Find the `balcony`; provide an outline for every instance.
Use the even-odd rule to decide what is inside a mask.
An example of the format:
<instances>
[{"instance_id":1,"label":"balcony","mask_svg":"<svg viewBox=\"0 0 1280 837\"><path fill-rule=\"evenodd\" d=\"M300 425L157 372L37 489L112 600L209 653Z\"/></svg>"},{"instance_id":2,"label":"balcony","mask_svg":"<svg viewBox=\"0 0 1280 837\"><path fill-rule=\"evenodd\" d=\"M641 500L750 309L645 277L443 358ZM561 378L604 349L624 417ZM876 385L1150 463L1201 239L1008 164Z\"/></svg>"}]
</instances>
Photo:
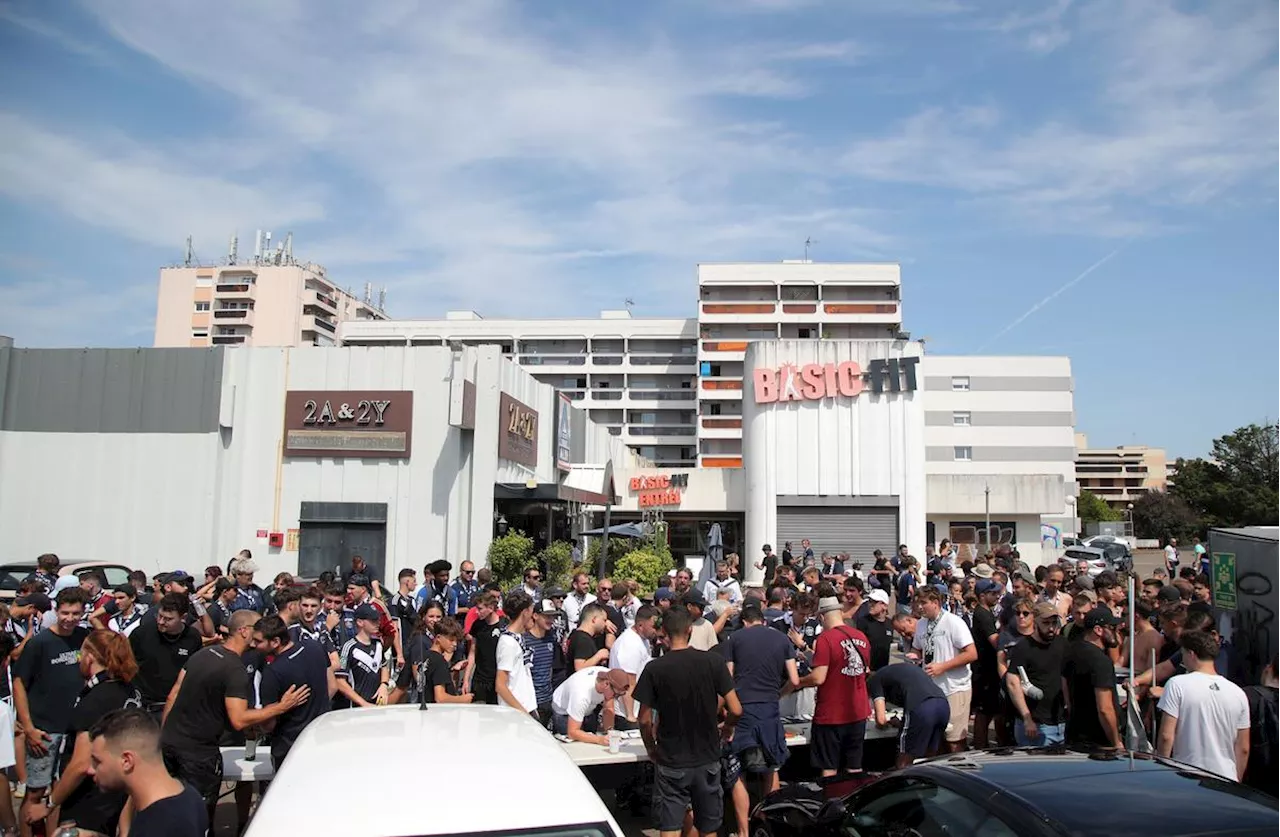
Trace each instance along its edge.
<instances>
[{"instance_id":1,"label":"balcony","mask_svg":"<svg viewBox=\"0 0 1280 837\"><path fill-rule=\"evenodd\" d=\"M673 389L639 390L632 389L629 393L631 401L673 401L692 402L696 400L696 393L691 389Z\"/></svg>"},{"instance_id":2,"label":"balcony","mask_svg":"<svg viewBox=\"0 0 1280 837\"><path fill-rule=\"evenodd\" d=\"M623 390L605 389L590 389L591 396L591 400L596 401L622 401L624 394Z\"/></svg>"},{"instance_id":3,"label":"balcony","mask_svg":"<svg viewBox=\"0 0 1280 837\"><path fill-rule=\"evenodd\" d=\"M303 334L309 333L323 334L327 335L332 334L336 334L336 324L319 315L313 314L304 314L301 319L300 330Z\"/></svg>"},{"instance_id":4,"label":"balcony","mask_svg":"<svg viewBox=\"0 0 1280 837\"><path fill-rule=\"evenodd\" d=\"M703 455L698 466L705 468L742 468L742 456L713 456Z\"/></svg>"},{"instance_id":5,"label":"balcony","mask_svg":"<svg viewBox=\"0 0 1280 837\"><path fill-rule=\"evenodd\" d=\"M324 310L330 314L336 316L338 312L337 299L327 295L319 291L313 289L308 290L304 298L304 305L314 305Z\"/></svg>"},{"instance_id":6,"label":"balcony","mask_svg":"<svg viewBox=\"0 0 1280 837\"><path fill-rule=\"evenodd\" d=\"M252 327L254 323L254 311L250 309L217 309L212 312L212 317L219 325Z\"/></svg>"},{"instance_id":7,"label":"balcony","mask_svg":"<svg viewBox=\"0 0 1280 837\"><path fill-rule=\"evenodd\" d=\"M549 354L545 355L539 354L520 354L517 361L520 365L532 367L561 366L575 367L586 366L587 356L583 354L567 354L555 355Z\"/></svg>"},{"instance_id":8,"label":"balcony","mask_svg":"<svg viewBox=\"0 0 1280 837\"><path fill-rule=\"evenodd\" d=\"M777 303L770 301L732 302L711 302L703 301L700 306L700 319L709 322L748 322L771 321L777 312Z\"/></svg>"},{"instance_id":9,"label":"balcony","mask_svg":"<svg viewBox=\"0 0 1280 837\"><path fill-rule=\"evenodd\" d=\"M624 365L624 355L620 354L602 354L598 353L592 355L592 365L597 366L610 366L615 367Z\"/></svg>"},{"instance_id":10,"label":"balcony","mask_svg":"<svg viewBox=\"0 0 1280 837\"><path fill-rule=\"evenodd\" d=\"M688 425L668 425L644 423L640 424L631 424L628 429L628 435L632 437L642 437L646 438L653 437L676 436L691 437L696 435L696 428Z\"/></svg>"},{"instance_id":11,"label":"balcony","mask_svg":"<svg viewBox=\"0 0 1280 837\"><path fill-rule=\"evenodd\" d=\"M684 372L691 374L696 372L698 363L697 358L691 354L633 354L629 357L631 365L635 367L641 367L646 371Z\"/></svg>"},{"instance_id":12,"label":"balcony","mask_svg":"<svg viewBox=\"0 0 1280 837\"><path fill-rule=\"evenodd\" d=\"M701 422L701 426L705 429L736 429L741 430L742 426L742 419L739 417L723 417L703 416Z\"/></svg>"},{"instance_id":13,"label":"balcony","mask_svg":"<svg viewBox=\"0 0 1280 837\"><path fill-rule=\"evenodd\" d=\"M237 334L235 335L214 335L211 339L213 345L242 345L247 339L246 335Z\"/></svg>"},{"instance_id":14,"label":"balcony","mask_svg":"<svg viewBox=\"0 0 1280 837\"><path fill-rule=\"evenodd\" d=\"M215 296L219 298L242 299L252 298L255 294L254 290L255 286L251 283L222 282L215 286Z\"/></svg>"},{"instance_id":15,"label":"balcony","mask_svg":"<svg viewBox=\"0 0 1280 837\"><path fill-rule=\"evenodd\" d=\"M837 322L849 320L886 324L896 324L900 321L901 315L898 303L848 302L824 302L822 308L825 315Z\"/></svg>"}]
</instances>

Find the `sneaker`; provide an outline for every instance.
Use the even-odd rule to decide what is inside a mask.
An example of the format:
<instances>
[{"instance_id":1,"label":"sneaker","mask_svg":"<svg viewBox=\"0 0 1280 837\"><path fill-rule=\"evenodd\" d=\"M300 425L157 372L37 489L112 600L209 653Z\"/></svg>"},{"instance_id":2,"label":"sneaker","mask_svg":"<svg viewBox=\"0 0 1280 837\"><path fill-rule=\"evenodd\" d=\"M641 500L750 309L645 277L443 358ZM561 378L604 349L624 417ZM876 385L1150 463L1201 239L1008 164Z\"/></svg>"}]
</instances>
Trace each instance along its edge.
<instances>
[{"instance_id":1,"label":"sneaker","mask_svg":"<svg viewBox=\"0 0 1280 837\"><path fill-rule=\"evenodd\" d=\"M14 784L13 795L14 798L25 798L26 788L25 783L20 782Z\"/></svg>"}]
</instances>

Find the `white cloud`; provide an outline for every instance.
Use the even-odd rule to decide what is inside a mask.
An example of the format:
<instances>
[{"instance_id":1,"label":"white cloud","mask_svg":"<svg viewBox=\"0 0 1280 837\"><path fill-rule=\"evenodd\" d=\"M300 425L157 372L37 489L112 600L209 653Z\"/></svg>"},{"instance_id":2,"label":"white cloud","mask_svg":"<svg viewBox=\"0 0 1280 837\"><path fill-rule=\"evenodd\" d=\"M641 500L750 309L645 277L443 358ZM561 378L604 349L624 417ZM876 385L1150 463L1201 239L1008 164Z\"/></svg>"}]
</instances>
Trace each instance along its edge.
<instances>
[{"instance_id":1,"label":"white cloud","mask_svg":"<svg viewBox=\"0 0 1280 837\"><path fill-rule=\"evenodd\" d=\"M163 247L177 247L188 234L223 240L247 217L270 217L294 224L322 217L320 203L292 194L276 193L205 174L175 162L164 153L103 133L92 146L69 139L65 134L48 130L12 113L0 113L0 192L20 200L38 200L86 223L111 229L133 240Z\"/></svg>"},{"instance_id":2,"label":"white cloud","mask_svg":"<svg viewBox=\"0 0 1280 837\"><path fill-rule=\"evenodd\" d=\"M1276 156L1277 89L1274 62L1275 10L1259 7L1246 17L1223 14L1215 4L1206 15L1189 15L1157 2L1099 3L1081 9L1082 33L1092 42L1098 86L1096 120L1063 117L1024 127L993 119L973 121L960 109L928 108L903 121L892 133L851 143L843 161L847 171L867 179L928 185L966 193L1028 221L1066 230L1123 237L1163 226L1158 209L1204 203L1275 168ZM1081 93L1073 88L1061 107L1050 109L1066 112Z\"/></svg>"}]
</instances>

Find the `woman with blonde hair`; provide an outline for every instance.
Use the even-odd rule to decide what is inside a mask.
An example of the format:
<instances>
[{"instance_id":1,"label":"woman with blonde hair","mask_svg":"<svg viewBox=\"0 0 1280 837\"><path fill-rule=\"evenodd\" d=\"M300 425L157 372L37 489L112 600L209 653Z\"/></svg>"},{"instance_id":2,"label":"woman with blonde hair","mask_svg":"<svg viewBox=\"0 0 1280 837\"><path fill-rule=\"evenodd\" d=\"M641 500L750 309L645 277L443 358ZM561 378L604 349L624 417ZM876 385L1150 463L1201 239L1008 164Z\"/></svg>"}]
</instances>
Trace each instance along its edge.
<instances>
[{"instance_id":1,"label":"woman with blonde hair","mask_svg":"<svg viewBox=\"0 0 1280 837\"><path fill-rule=\"evenodd\" d=\"M75 826L82 837L115 834L127 797L125 793L100 790L89 774L91 748L88 730L107 713L126 707L141 707L141 696L131 684L139 669L127 638L114 631L99 629L91 632L85 639L80 651L80 671L86 682L74 707L70 724L59 755L60 777L43 801L38 802L29 816L30 821L38 821L53 813L59 826Z\"/></svg>"}]
</instances>

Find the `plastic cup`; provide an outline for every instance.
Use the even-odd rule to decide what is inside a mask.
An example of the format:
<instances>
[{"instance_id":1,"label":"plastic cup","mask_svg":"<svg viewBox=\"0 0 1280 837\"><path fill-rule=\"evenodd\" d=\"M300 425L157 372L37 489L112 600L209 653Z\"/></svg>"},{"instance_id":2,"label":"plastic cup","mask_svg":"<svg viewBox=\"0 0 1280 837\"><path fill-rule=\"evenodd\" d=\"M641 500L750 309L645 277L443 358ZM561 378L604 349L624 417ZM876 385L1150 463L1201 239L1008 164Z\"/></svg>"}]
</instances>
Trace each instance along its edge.
<instances>
[{"instance_id":1,"label":"plastic cup","mask_svg":"<svg viewBox=\"0 0 1280 837\"><path fill-rule=\"evenodd\" d=\"M622 742L622 733L616 730L610 730L607 735L608 739L608 750L610 754L619 754Z\"/></svg>"}]
</instances>

